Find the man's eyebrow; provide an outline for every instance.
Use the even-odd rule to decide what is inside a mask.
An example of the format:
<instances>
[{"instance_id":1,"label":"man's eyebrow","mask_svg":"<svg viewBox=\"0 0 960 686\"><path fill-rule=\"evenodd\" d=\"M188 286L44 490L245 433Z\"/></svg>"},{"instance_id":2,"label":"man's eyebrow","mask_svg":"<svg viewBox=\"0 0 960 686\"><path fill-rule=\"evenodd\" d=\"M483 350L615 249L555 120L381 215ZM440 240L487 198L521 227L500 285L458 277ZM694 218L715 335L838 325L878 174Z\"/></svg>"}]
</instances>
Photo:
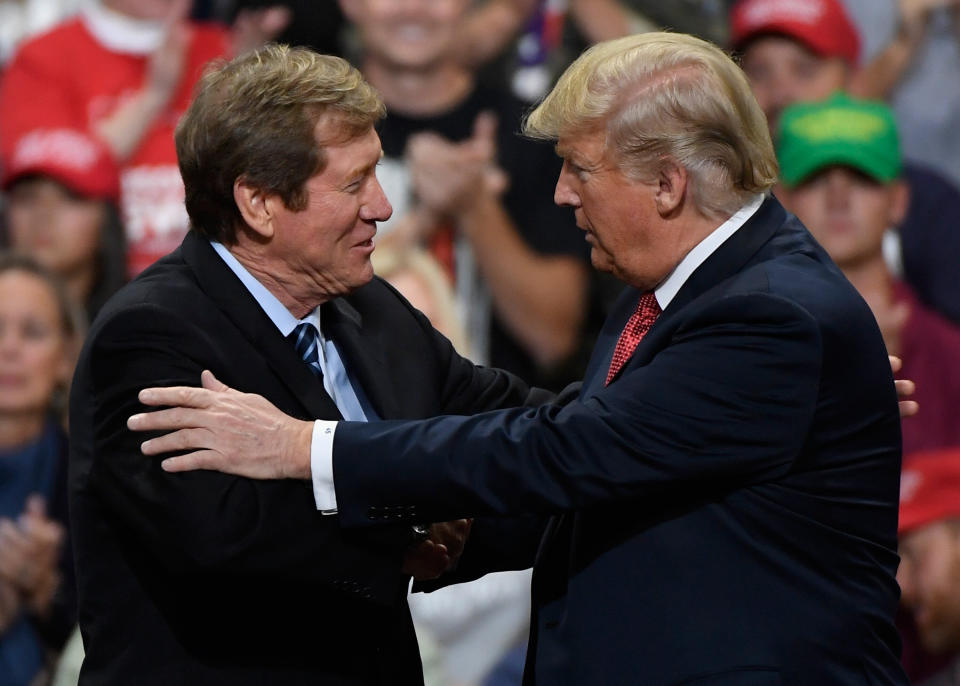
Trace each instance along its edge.
<instances>
[{"instance_id":1,"label":"man's eyebrow","mask_svg":"<svg viewBox=\"0 0 960 686\"><path fill-rule=\"evenodd\" d=\"M368 174L371 170L375 168L380 161L385 157L384 152L381 150L376 162L353 168L343 177L349 181Z\"/></svg>"}]
</instances>

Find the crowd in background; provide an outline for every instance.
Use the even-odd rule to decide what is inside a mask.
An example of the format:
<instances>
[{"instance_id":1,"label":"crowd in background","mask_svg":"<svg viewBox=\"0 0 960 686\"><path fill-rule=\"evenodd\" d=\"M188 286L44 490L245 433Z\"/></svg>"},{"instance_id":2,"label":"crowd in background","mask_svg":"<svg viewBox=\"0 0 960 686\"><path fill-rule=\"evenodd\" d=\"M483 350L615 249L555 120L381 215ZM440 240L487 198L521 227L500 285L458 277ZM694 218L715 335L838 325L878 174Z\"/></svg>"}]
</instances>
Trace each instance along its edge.
<instances>
[{"instance_id":1,"label":"crowd in background","mask_svg":"<svg viewBox=\"0 0 960 686\"><path fill-rule=\"evenodd\" d=\"M113 291L179 244L188 227L172 134L205 65L274 39L349 58L382 95L388 112L378 128L385 154L377 174L395 211L380 227L373 265L468 356L556 390L579 378L618 283L590 269L589 248L570 211L553 205L553 187L561 164L550 147L518 136L522 116L572 58L595 41L663 27L707 37L737 54L769 122L782 170L776 196L801 219L872 308L890 353L903 359L902 377L916 380L920 414L903 420L901 619L905 666L914 683L960 684L960 278L960 136L960 1L947 0L374 0L0 0L0 430L0 686L76 682L82 647L76 632L65 486L67 439L64 397L84 330ZM411 598L429 685L519 684L529 607L529 572L510 572Z\"/></svg>"}]
</instances>

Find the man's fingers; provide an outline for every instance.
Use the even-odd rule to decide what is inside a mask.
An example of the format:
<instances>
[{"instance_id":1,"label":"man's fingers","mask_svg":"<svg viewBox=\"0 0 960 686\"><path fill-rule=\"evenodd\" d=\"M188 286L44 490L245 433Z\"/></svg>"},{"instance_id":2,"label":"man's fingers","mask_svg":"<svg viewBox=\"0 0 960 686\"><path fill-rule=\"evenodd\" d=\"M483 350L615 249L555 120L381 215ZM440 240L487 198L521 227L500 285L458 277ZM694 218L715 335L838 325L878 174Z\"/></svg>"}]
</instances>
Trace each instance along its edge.
<instances>
[{"instance_id":1,"label":"man's fingers","mask_svg":"<svg viewBox=\"0 0 960 686\"><path fill-rule=\"evenodd\" d=\"M230 390L230 387L220 382L210 370L204 370L201 375L201 384L204 389L216 392L224 392Z\"/></svg>"},{"instance_id":2,"label":"man's fingers","mask_svg":"<svg viewBox=\"0 0 960 686\"><path fill-rule=\"evenodd\" d=\"M163 470L169 472L180 472L201 469L216 470L220 462L220 454L211 450L203 450L165 459L160 463Z\"/></svg>"},{"instance_id":3,"label":"man's fingers","mask_svg":"<svg viewBox=\"0 0 960 686\"><path fill-rule=\"evenodd\" d=\"M898 398L904 399L914 394L915 390L915 383L911 380L895 380L895 385Z\"/></svg>"},{"instance_id":4,"label":"man's fingers","mask_svg":"<svg viewBox=\"0 0 960 686\"><path fill-rule=\"evenodd\" d=\"M888 355L888 357L892 372L895 373L899 372L902 367L902 360L896 356Z\"/></svg>"},{"instance_id":5,"label":"man's fingers","mask_svg":"<svg viewBox=\"0 0 960 686\"><path fill-rule=\"evenodd\" d=\"M128 428L134 431L155 431L197 427L203 424L200 411L190 408L175 407L167 409L133 415L127 421Z\"/></svg>"},{"instance_id":6,"label":"man's fingers","mask_svg":"<svg viewBox=\"0 0 960 686\"><path fill-rule=\"evenodd\" d=\"M42 495L34 493L29 496L26 502L25 512L30 516L39 517L46 517L46 500Z\"/></svg>"},{"instance_id":7,"label":"man's fingers","mask_svg":"<svg viewBox=\"0 0 960 686\"><path fill-rule=\"evenodd\" d=\"M212 402L211 391L201 388L183 386L157 387L141 390L137 397L142 404L152 406L177 406L199 408L205 408Z\"/></svg>"},{"instance_id":8,"label":"man's fingers","mask_svg":"<svg viewBox=\"0 0 960 686\"><path fill-rule=\"evenodd\" d=\"M207 443L211 435L208 430L197 428L186 428L145 441L141 445L141 452L146 455L154 455L191 449L202 449L210 447Z\"/></svg>"},{"instance_id":9,"label":"man's fingers","mask_svg":"<svg viewBox=\"0 0 960 686\"><path fill-rule=\"evenodd\" d=\"M915 416L919 411L919 404L915 401L899 401L899 411L901 418Z\"/></svg>"}]
</instances>

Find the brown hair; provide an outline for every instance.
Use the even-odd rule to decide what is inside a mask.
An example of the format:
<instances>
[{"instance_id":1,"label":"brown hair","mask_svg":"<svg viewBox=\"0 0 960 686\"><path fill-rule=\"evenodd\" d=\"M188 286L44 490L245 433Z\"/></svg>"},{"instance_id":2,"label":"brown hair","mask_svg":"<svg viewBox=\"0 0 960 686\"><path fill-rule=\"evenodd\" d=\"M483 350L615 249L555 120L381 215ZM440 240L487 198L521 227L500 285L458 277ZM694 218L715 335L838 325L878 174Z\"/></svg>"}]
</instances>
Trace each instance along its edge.
<instances>
[{"instance_id":1,"label":"brown hair","mask_svg":"<svg viewBox=\"0 0 960 686\"><path fill-rule=\"evenodd\" d=\"M277 194L292 211L304 209L306 201L305 182L324 168L325 160L315 136L315 126L323 115L336 116L342 126L345 140L361 134L385 115L385 108L378 94L349 63L340 58L318 54L307 49L270 44L225 63L216 63L198 83L193 101L177 128L175 137L178 160L185 187L185 201L193 232L232 245L242 219L233 197L234 182L241 177L265 192Z\"/></svg>"}]
</instances>

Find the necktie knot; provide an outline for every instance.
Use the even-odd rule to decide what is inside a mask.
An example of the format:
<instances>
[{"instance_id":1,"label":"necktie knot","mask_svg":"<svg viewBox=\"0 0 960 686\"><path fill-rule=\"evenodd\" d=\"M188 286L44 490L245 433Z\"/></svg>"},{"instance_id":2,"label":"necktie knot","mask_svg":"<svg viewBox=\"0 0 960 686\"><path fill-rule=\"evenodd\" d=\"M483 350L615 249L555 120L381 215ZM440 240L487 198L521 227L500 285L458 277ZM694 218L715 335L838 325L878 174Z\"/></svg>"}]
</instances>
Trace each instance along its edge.
<instances>
[{"instance_id":1,"label":"necktie knot","mask_svg":"<svg viewBox=\"0 0 960 686\"><path fill-rule=\"evenodd\" d=\"M629 359L639 343L646 334L661 313L661 309L652 291L641 295L636 308L621 333L616 346L604 385L609 385L612 380Z\"/></svg>"},{"instance_id":2,"label":"necktie knot","mask_svg":"<svg viewBox=\"0 0 960 686\"><path fill-rule=\"evenodd\" d=\"M290 336L294 343L295 348L300 356L308 365L315 376L322 379L322 370L319 357L319 337L315 327L308 323L304 322L298 324Z\"/></svg>"}]
</instances>

